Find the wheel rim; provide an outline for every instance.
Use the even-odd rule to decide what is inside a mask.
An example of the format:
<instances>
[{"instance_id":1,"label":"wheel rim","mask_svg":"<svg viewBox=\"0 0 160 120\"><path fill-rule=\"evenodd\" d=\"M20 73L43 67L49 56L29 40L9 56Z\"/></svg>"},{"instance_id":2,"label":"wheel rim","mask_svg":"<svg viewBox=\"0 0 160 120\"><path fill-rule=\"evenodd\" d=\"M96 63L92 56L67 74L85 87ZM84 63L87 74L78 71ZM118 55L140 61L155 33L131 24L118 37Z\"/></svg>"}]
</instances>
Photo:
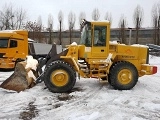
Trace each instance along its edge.
<instances>
[{"instance_id":1,"label":"wheel rim","mask_svg":"<svg viewBox=\"0 0 160 120\"><path fill-rule=\"evenodd\" d=\"M63 70L54 70L56 71L52 72L51 76L51 80L50 78L52 84L54 84L56 86L60 87L65 86L68 82L69 80L68 79L69 77L67 72Z\"/></svg>"},{"instance_id":2,"label":"wheel rim","mask_svg":"<svg viewBox=\"0 0 160 120\"><path fill-rule=\"evenodd\" d=\"M130 83L132 79L132 75L131 71L127 69L125 69L121 70L118 74L118 81L122 84L126 84Z\"/></svg>"}]
</instances>

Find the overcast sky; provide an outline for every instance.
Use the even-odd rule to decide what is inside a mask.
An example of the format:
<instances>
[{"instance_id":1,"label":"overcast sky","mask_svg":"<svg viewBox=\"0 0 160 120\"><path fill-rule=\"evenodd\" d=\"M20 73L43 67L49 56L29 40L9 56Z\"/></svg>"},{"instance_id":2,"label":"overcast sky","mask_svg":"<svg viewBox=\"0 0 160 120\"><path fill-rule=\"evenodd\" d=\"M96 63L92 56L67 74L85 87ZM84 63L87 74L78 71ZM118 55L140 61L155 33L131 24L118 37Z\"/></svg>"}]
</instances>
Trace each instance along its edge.
<instances>
[{"instance_id":1,"label":"overcast sky","mask_svg":"<svg viewBox=\"0 0 160 120\"><path fill-rule=\"evenodd\" d=\"M100 19L98 20L103 20L106 12L110 12L112 15L112 27L118 27L118 25L121 15L123 15L127 18L128 27L134 27L133 20L133 14L135 9L137 5L139 5L143 8L144 12L144 21L142 26L145 27L151 27L151 10L153 5L160 2L160 0L1 0L0 7L1 11L5 4L9 4L11 3L14 7L15 8L22 8L27 11L28 20L34 21L35 20L41 15L43 25L47 26L47 21L49 13L50 14L52 14L54 19L53 24L54 29L58 29L58 14L60 10L63 12L64 16L64 25L66 30L68 27L68 15L70 11L71 11L76 14L76 26L78 29L79 20L79 16L80 12L85 12L87 21L92 19L92 13L94 8L98 8L100 13Z\"/></svg>"}]
</instances>

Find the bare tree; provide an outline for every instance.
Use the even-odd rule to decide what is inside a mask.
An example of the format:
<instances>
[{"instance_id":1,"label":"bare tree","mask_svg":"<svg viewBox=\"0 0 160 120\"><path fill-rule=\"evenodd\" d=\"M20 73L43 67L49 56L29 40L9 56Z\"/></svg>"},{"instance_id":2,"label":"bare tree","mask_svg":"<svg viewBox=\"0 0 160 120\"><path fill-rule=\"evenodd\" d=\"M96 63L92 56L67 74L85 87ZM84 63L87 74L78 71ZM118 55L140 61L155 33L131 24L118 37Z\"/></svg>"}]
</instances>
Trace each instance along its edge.
<instances>
[{"instance_id":1,"label":"bare tree","mask_svg":"<svg viewBox=\"0 0 160 120\"><path fill-rule=\"evenodd\" d=\"M36 38L37 38L39 42L43 42L42 37L43 39L42 28L43 30L42 20L41 16L38 16L37 23L37 25L39 29L37 29L36 34Z\"/></svg>"},{"instance_id":2,"label":"bare tree","mask_svg":"<svg viewBox=\"0 0 160 120\"><path fill-rule=\"evenodd\" d=\"M1 27L1 29L6 29L4 30L8 29L12 29L13 27L13 23L12 25L14 15L13 8L13 7L10 3L10 5L7 6L7 5L4 6L2 11L0 11L0 12L1 26L3 26L3 28Z\"/></svg>"},{"instance_id":3,"label":"bare tree","mask_svg":"<svg viewBox=\"0 0 160 120\"><path fill-rule=\"evenodd\" d=\"M158 16L159 12L158 14L158 8L157 4L154 4L152 8L151 15L152 13L152 24L154 29L153 36L154 44L157 44L157 38L158 32L157 34L158 22L158 18L159 14Z\"/></svg>"},{"instance_id":4,"label":"bare tree","mask_svg":"<svg viewBox=\"0 0 160 120\"><path fill-rule=\"evenodd\" d=\"M32 33L30 37L32 39L37 41L38 43L39 40L37 36L37 31L38 33L41 29L41 26L35 21L36 22L34 22L30 21L26 22L25 27L24 25L25 29L29 31L29 33Z\"/></svg>"},{"instance_id":5,"label":"bare tree","mask_svg":"<svg viewBox=\"0 0 160 120\"><path fill-rule=\"evenodd\" d=\"M157 45L160 45L160 2L158 5L158 21L157 26L158 24L157 29Z\"/></svg>"},{"instance_id":6,"label":"bare tree","mask_svg":"<svg viewBox=\"0 0 160 120\"><path fill-rule=\"evenodd\" d=\"M14 20L14 26L13 24L15 30L16 29L21 29L23 26L24 22L26 19L26 11L21 8L20 9L16 9L18 10L16 11L14 16L15 16L13 20Z\"/></svg>"},{"instance_id":7,"label":"bare tree","mask_svg":"<svg viewBox=\"0 0 160 120\"><path fill-rule=\"evenodd\" d=\"M135 25L136 31L136 44L140 43L139 42L138 40L139 36L139 29L141 28L143 21L143 9L139 6L141 5L137 5L137 7L135 9L133 16L133 20Z\"/></svg>"},{"instance_id":8,"label":"bare tree","mask_svg":"<svg viewBox=\"0 0 160 120\"><path fill-rule=\"evenodd\" d=\"M48 43L51 44L52 44L52 35L51 34L53 30L53 17L50 13L48 16L48 26L47 30L49 31L49 39Z\"/></svg>"},{"instance_id":9,"label":"bare tree","mask_svg":"<svg viewBox=\"0 0 160 120\"><path fill-rule=\"evenodd\" d=\"M68 16L68 22L69 26L70 38L70 43L71 45L72 32L75 25L76 17L74 13L70 12Z\"/></svg>"},{"instance_id":10,"label":"bare tree","mask_svg":"<svg viewBox=\"0 0 160 120\"><path fill-rule=\"evenodd\" d=\"M106 12L104 19L109 21L110 23L111 26L112 24L112 14L108 12Z\"/></svg>"},{"instance_id":11,"label":"bare tree","mask_svg":"<svg viewBox=\"0 0 160 120\"><path fill-rule=\"evenodd\" d=\"M152 22L154 30L153 36L154 42L154 44L160 45L160 7L159 6L160 4L154 4L152 8L152 13L151 11L152 15Z\"/></svg>"},{"instance_id":12,"label":"bare tree","mask_svg":"<svg viewBox=\"0 0 160 120\"><path fill-rule=\"evenodd\" d=\"M37 23L38 25L42 27L42 20L41 16L38 16Z\"/></svg>"},{"instance_id":13,"label":"bare tree","mask_svg":"<svg viewBox=\"0 0 160 120\"><path fill-rule=\"evenodd\" d=\"M59 11L58 17L59 23L59 37L60 45L62 45L62 36L61 38L62 34L61 36L62 32L62 28L63 20L63 15L62 11Z\"/></svg>"},{"instance_id":14,"label":"bare tree","mask_svg":"<svg viewBox=\"0 0 160 120\"><path fill-rule=\"evenodd\" d=\"M125 32L127 24L126 17L125 19L124 15L121 15L120 21L119 21L120 35L121 43L127 44L125 43L127 43L126 40L126 33Z\"/></svg>"},{"instance_id":15,"label":"bare tree","mask_svg":"<svg viewBox=\"0 0 160 120\"><path fill-rule=\"evenodd\" d=\"M92 13L92 19L96 21L100 18L100 14L98 8L95 8Z\"/></svg>"},{"instance_id":16,"label":"bare tree","mask_svg":"<svg viewBox=\"0 0 160 120\"><path fill-rule=\"evenodd\" d=\"M0 28L1 30L6 29L21 29L23 26L24 21L26 18L26 13L22 8L20 9L14 10L12 4L8 4L10 5L6 5L2 8L4 9L0 11Z\"/></svg>"}]
</instances>

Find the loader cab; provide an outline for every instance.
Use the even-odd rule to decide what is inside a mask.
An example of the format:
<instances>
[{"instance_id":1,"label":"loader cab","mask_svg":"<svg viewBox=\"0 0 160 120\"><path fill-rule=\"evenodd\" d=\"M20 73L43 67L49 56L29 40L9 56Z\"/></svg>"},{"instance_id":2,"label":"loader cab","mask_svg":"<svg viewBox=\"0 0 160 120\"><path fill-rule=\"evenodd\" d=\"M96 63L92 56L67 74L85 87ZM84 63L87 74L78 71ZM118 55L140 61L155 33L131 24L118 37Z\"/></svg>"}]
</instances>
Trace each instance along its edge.
<instances>
[{"instance_id":1,"label":"loader cab","mask_svg":"<svg viewBox=\"0 0 160 120\"><path fill-rule=\"evenodd\" d=\"M85 54L87 54L87 58L106 58L108 55L109 47L110 31L110 26L109 22L95 22L97 21L91 22L85 21L85 22L82 26L81 38L80 42L81 46L82 44L85 45Z\"/></svg>"}]
</instances>

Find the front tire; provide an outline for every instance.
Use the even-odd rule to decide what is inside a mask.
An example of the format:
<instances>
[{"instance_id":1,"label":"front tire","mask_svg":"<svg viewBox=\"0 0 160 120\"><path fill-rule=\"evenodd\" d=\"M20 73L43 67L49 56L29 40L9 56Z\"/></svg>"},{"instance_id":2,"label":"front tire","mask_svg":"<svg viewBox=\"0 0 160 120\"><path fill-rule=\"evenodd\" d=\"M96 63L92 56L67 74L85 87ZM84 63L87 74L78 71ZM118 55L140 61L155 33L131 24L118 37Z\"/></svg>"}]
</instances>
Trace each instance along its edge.
<instances>
[{"instance_id":1,"label":"front tire","mask_svg":"<svg viewBox=\"0 0 160 120\"><path fill-rule=\"evenodd\" d=\"M115 88L113 89L124 90L128 90L133 88L136 84L138 80L138 73L136 68L132 63L121 61L122 62L118 62L115 64L114 65L110 70L109 78L112 86Z\"/></svg>"},{"instance_id":2,"label":"front tire","mask_svg":"<svg viewBox=\"0 0 160 120\"><path fill-rule=\"evenodd\" d=\"M71 91L75 84L76 80L76 73L71 66L67 63L63 61L57 60L59 61L55 61L49 64L45 71L44 76L44 82L47 88L52 92L60 93L64 92L68 92Z\"/></svg>"}]
</instances>

